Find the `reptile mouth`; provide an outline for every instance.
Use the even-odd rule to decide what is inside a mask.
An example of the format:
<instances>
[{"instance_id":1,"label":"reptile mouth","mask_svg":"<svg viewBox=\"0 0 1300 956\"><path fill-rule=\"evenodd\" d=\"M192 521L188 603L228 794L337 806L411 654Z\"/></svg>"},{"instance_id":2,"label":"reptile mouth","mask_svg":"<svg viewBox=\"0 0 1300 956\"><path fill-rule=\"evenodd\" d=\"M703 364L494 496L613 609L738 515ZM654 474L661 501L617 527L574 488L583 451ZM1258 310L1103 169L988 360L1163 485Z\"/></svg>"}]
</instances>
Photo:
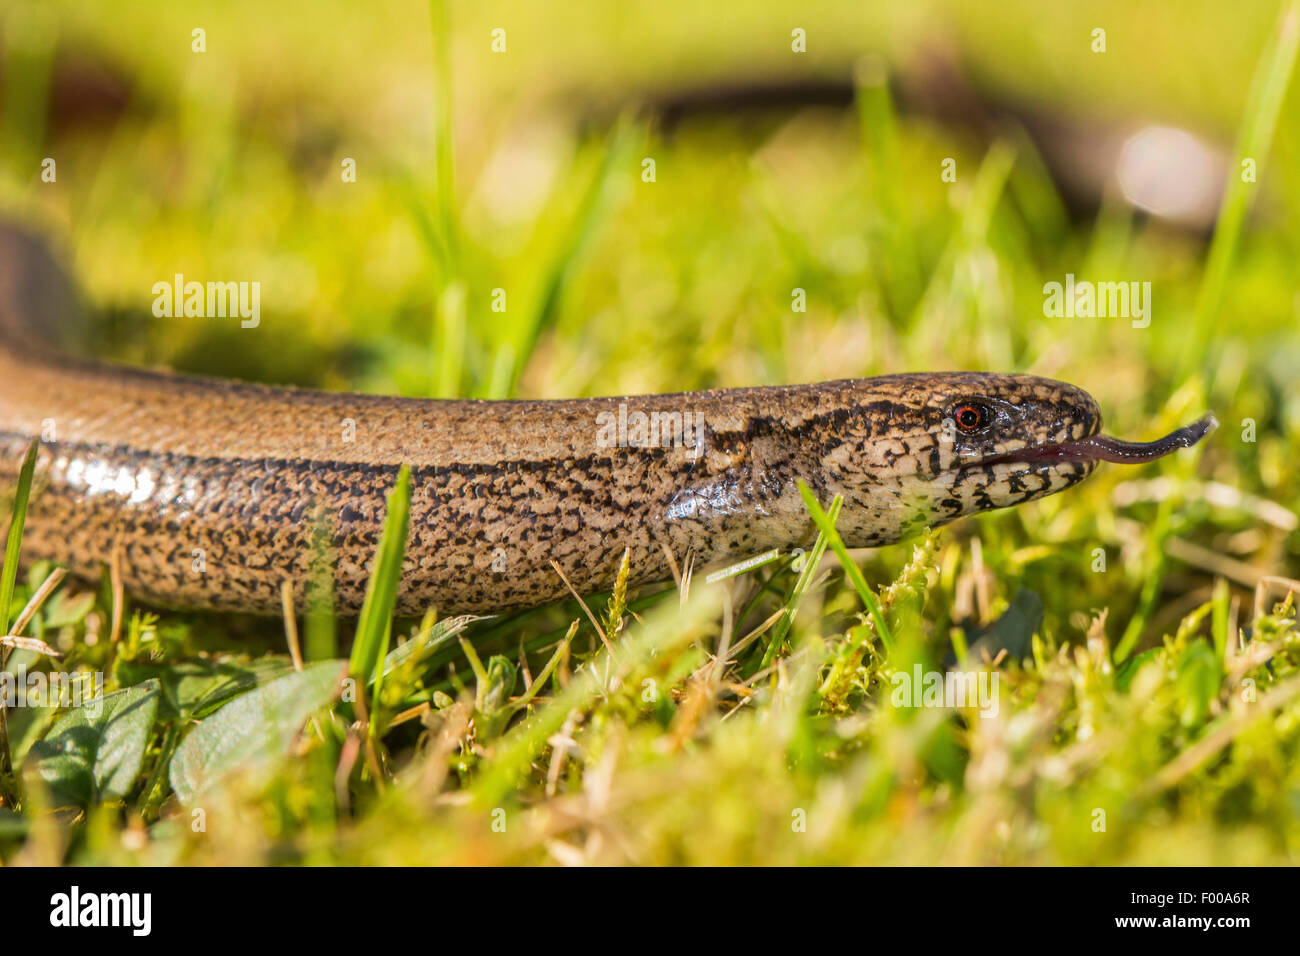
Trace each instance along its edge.
<instances>
[{"instance_id":1,"label":"reptile mouth","mask_svg":"<svg viewBox=\"0 0 1300 956\"><path fill-rule=\"evenodd\" d=\"M1030 446L984 460L979 464L990 465L1009 463L1030 464L1064 462L1092 462L1103 461L1126 464L1140 464L1155 460L1183 448L1192 447L1217 427L1218 421L1210 412L1196 422L1178 429L1159 439L1149 442L1128 442L1105 435L1098 434L1071 441Z\"/></svg>"}]
</instances>

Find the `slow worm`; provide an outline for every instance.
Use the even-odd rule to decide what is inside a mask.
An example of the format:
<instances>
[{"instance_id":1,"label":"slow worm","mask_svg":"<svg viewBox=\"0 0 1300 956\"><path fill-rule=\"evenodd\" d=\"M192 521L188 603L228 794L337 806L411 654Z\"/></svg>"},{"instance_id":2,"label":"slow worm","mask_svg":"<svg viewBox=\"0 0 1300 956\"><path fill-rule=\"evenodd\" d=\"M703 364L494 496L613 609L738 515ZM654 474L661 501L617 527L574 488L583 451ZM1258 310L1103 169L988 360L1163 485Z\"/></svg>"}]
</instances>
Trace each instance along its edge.
<instances>
[{"instance_id":1,"label":"slow worm","mask_svg":"<svg viewBox=\"0 0 1300 956\"><path fill-rule=\"evenodd\" d=\"M1210 417L1146 445L1101 436L1098 405L1080 388L1035 376L960 372L909 374L814 384L558 401L437 401L277 388L131 368L67 357L51 344L76 307L71 288L41 244L13 229L0 228L0 488L11 484L32 436L43 436L23 547L23 561L50 559L89 579L116 559L127 590L157 606L277 613L286 579L301 601L311 562L313 530L325 526L333 559L337 606L344 614L359 609L385 514L385 498L402 463L412 466L411 524L398 602L400 612L490 612L549 603L567 593L552 559L581 593L609 589L625 547L630 548L633 584L669 579L670 553L708 565L808 543L814 533L795 483L802 478L820 498L845 497L838 527L848 547L883 545L974 512L1018 504L1068 488L1088 476L1100 461L1144 462L1198 441L1214 424Z\"/></svg>"}]
</instances>

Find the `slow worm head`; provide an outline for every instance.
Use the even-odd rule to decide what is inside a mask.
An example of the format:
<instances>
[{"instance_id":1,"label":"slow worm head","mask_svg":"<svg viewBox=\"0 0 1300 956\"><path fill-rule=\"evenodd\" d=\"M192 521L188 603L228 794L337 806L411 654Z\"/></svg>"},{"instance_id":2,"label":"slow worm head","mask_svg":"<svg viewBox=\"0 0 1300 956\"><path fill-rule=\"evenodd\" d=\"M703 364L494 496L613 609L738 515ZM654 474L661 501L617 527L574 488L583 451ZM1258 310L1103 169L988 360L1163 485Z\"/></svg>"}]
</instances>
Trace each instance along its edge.
<instances>
[{"instance_id":1,"label":"slow worm head","mask_svg":"<svg viewBox=\"0 0 1300 956\"><path fill-rule=\"evenodd\" d=\"M412 517L399 598L399 611L488 612L545 604L567 592L551 561L584 593L608 589L625 546L631 549L634 584L669 579L668 551L709 564L809 543L814 532L797 489L802 479L823 499L845 496L838 528L849 547L882 545L974 512L1015 505L1066 489L1090 475L1099 460L1143 462L1196 442L1212 427L1210 418L1146 445L1101 436L1097 403L1075 386L1033 376L958 372L909 374L804 385L558 401L432 401L276 388L128 368L66 357L50 345L54 330L75 314L75 297L41 244L14 230L0 228L0 487L12 482L24 449L35 435L43 439L23 548L23 560L52 559L89 578L116 554L126 587L146 601L165 606L277 613L286 579L301 599L312 564L314 529L322 528L340 611L358 610L384 518L385 497L403 463L412 467Z\"/></svg>"}]
</instances>

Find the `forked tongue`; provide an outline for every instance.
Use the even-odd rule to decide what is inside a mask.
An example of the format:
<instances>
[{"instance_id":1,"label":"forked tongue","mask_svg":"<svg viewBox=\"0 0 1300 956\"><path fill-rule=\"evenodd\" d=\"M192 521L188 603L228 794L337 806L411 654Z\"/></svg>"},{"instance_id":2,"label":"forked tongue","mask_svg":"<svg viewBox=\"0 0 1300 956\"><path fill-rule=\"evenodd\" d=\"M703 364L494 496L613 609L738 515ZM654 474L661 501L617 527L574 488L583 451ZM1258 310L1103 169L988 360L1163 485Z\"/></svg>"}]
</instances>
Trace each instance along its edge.
<instances>
[{"instance_id":1,"label":"forked tongue","mask_svg":"<svg viewBox=\"0 0 1300 956\"><path fill-rule=\"evenodd\" d=\"M1162 438L1149 442L1129 442L1104 435L1097 435L1045 448L1029 457L1039 459L1062 460L1100 460L1117 463L1138 464L1153 461L1179 449L1193 446L1217 427L1218 421L1210 412L1196 422L1178 429Z\"/></svg>"}]
</instances>

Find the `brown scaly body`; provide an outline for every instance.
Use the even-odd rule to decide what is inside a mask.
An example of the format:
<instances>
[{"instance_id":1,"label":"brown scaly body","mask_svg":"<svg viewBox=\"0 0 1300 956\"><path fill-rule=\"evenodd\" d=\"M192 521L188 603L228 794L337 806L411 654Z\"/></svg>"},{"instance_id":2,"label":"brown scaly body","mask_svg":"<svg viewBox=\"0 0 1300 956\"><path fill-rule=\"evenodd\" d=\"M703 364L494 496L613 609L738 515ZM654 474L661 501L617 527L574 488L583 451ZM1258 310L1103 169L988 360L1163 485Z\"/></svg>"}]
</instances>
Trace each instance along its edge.
<instances>
[{"instance_id":1,"label":"brown scaly body","mask_svg":"<svg viewBox=\"0 0 1300 956\"><path fill-rule=\"evenodd\" d=\"M544 604L567 593L552 560L583 594L609 588L624 548L630 548L634 584L670 578L669 550L680 563L689 549L705 565L808 542L813 533L795 483L802 479L824 500L843 494L840 530L849 547L887 544L920 527L1058 492L1089 475L1097 458L1057 451L1083 446L1101 425L1095 402L1076 387L1036 377L977 373L928 373L795 386L564 401L429 401L272 388L82 362L49 351L38 334L50 324L50 266L30 240L0 232L0 486L10 484L29 439L44 435L24 542L23 560L51 559L92 578L117 550L124 584L143 599L166 606L276 612L286 578L302 598L318 509L330 529L338 608L358 610L385 514L385 498L402 463L412 466L411 527L398 602L400 611L484 612ZM666 416L660 441L641 444L637 413Z\"/></svg>"}]
</instances>

